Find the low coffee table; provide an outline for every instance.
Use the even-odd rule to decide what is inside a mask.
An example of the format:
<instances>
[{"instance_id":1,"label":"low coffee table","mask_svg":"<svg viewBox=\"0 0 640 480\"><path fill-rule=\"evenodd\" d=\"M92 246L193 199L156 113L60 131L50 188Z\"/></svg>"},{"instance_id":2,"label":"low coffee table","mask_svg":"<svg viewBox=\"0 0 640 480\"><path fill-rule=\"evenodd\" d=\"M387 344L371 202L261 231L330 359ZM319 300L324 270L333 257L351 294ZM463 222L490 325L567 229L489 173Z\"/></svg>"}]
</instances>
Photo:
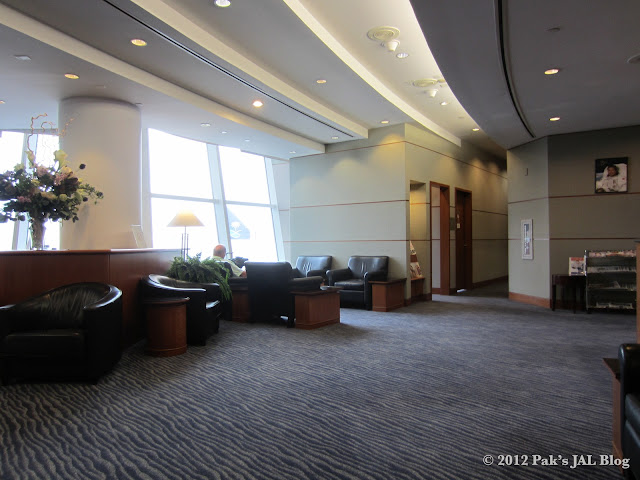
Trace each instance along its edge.
<instances>
[{"instance_id":1,"label":"low coffee table","mask_svg":"<svg viewBox=\"0 0 640 480\"><path fill-rule=\"evenodd\" d=\"M340 287L322 287L321 290L294 292L295 300L295 310L296 314L295 327L303 329L313 329L340 322L340 297L339 293Z\"/></svg>"}]
</instances>

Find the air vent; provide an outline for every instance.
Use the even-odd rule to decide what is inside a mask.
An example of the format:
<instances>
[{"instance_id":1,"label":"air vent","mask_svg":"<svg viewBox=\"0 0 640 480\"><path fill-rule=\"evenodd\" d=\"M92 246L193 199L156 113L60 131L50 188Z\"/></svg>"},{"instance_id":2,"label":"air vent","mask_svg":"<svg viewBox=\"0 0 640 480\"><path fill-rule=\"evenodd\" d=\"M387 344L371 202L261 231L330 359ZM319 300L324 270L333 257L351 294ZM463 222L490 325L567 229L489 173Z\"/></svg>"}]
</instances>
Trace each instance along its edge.
<instances>
[{"instance_id":1,"label":"air vent","mask_svg":"<svg viewBox=\"0 0 640 480\"><path fill-rule=\"evenodd\" d=\"M397 28L388 26L383 26L370 29L367 33L368 38L375 41L382 43L386 42L390 40L395 39L399 36L400 32Z\"/></svg>"}]
</instances>

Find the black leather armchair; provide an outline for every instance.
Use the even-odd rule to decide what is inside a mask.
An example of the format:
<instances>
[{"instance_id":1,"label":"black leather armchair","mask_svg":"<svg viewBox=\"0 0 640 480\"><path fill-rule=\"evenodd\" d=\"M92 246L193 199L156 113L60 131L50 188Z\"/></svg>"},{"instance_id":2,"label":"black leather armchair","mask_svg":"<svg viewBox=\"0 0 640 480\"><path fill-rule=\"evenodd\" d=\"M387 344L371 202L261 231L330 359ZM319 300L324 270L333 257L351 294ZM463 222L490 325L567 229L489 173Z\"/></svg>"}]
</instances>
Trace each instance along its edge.
<instances>
[{"instance_id":1,"label":"black leather armchair","mask_svg":"<svg viewBox=\"0 0 640 480\"><path fill-rule=\"evenodd\" d=\"M299 291L318 290L323 280L320 276L300 278L294 278L291 265L287 262L247 262L246 265L250 316L252 322L268 320L280 317L287 316L287 327L293 327L295 319L295 301L294 292Z\"/></svg>"},{"instance_id":2,"label":"black leather armchair","mask_svg":"<svg viewBox=\"0 0 640 480\"><path fill-rule=\"evenodd\" d=\"M640 344L621 344L618 355L620 364L620 427L622 438L622 454L624 459L629 458L630 468L625 472L628 478L640 479Z\"/></svg>"},{"instance_id":3,"label":"black leather armchair","mask_svg":"<svg viewBox=\"0 0 640 480\"><path fill-rule=\"evenodd\" d=\"M116 365L121 356L121 339L123 318L122 307L122 292L116 287L100 283L87 282L61 286L15 304L0 307L0 367L3 383L9 383L14 380L47 378L58 379L81 379L95 382Z\"/></svg>"},{"instance_id":4,"label":"black leather armchair","mask_svg":"<svg viewBox=\"0 0 640 480\"><path fill-rule=\"evenodd\" d=\"M388 273L388 256L353 256L349 258L347 268L343 269L330 270L326 273L329 286L337 286L341 287L340 294L341 306L348 307L363 307L368 310L372 310L372 287L369 282L375 280L386 280Z\"/></svg>"},{"instance_id":5,"label":"black leather armchair","mask_svg":"<svg viewBox=\"0 0 640 480\"><path fill-rule=\"evenodd\" d=\"M190 298L186 305L187 315L187 343L193 345L205 345L209 336L219 331L219 319L223 312L219 285L215 283L196 283L183 281L156 274L150 274L140 280L140 293L143 298L165 298L186 297Z\"/></svg>"},{"instance_id":6,"label":"black leather armchair","mask_svg":"<svg viewBox=\"0 0 640 480\"><path fill-rule=\"evenodd\" d=\"M332 261L332 256L299 256L296 262L296 266L293 270L294 277L297 278L315 276L322 276L326 282L326 272L331 269Z\"/></svg>"}]
</instances>

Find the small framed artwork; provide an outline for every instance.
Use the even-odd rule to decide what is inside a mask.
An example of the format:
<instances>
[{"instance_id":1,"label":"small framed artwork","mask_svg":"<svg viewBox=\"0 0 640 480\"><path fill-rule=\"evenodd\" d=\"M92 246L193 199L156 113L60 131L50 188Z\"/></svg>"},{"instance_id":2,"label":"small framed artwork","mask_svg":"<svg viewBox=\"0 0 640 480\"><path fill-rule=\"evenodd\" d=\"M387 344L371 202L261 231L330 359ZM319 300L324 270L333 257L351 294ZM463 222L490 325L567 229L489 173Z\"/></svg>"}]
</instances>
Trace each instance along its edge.
<instances>
[{"instance_id":1,"label":"small framed artwork","mask_svg":"<svg viewBox=\"0 0 640 480\"><path fill-rule=\"evenodd\" d=\"M533 254L532 219L523 219L521 222L521 230L522 252L522 259L533 260Z\"/></svg>"},{"instance_id":2,"label":"small framed artwork","mask_svg":"<svg viewBox=\"0 0 640 480\"><path fill-rule=\"evenodd\" d=\"M627 183L628 157L620 157L616 158L595 159L595 193L623 193L627 192Z\"/></svg>"}]
</instances>

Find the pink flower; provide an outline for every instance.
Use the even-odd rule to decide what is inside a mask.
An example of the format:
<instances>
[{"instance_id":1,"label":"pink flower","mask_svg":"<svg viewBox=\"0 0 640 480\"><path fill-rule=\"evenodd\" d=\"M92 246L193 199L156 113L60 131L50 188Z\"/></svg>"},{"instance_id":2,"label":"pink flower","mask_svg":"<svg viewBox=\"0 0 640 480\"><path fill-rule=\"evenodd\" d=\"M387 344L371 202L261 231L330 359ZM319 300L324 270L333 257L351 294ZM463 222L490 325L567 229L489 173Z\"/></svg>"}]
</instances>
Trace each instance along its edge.
<instances>
[{"instance_id":1,"label":"pink flower","mask_svg":"<svg viewBox=\"0 0 640 480\"><path fill-rule=\"evenodd\" d=\"M18 196L17 199L18 202L23 203L31 203L31 198L29 197L22 196Z\"/></svg>"}]
</instances>

